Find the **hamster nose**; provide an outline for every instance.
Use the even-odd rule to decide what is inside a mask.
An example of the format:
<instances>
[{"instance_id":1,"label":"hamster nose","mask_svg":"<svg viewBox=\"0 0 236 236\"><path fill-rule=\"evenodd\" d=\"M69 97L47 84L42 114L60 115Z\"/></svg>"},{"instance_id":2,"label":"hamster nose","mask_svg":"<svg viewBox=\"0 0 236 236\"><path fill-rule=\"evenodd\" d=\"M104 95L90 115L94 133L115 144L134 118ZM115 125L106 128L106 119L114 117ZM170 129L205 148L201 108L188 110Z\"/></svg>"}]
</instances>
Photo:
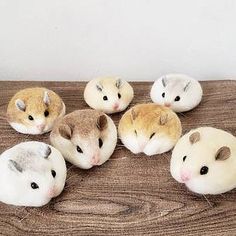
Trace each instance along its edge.
<instances>
[{"instance_id":1,"label":"hamster nose","mask_svg":"<svg viewBox=\"0 0 236 236\"><path fill-rule=\"evenodd\" d=\"M45 124L41 124L36 126L39 130L43 130L45 128Z\"/></svg>"},{"instance_id":2,"label":"hamster nose","mask_svg":"<svg viewBox=\"0 0 236 236\"><path fill-rule=\"evenodd\" d=\"M181 172L180 177L183 182L186 182L190 180L191 176L191 175L190 171L186 170L182 171Z\"/></svg>"},{"instance_id":3,"label":"hamster nose","mask_svg":"<svg viewBox=\"0 0 236 236\"><path fill-rule=\"evenodd\" d=\"M171 103L165 103L163 104L167 107L170 107L171 105Z\"/></svg>"},{"instance_id":4,"label":"hamster nose","mask_svg":"<svg viewBox=\"0 0 236 236\"><path fill-rule=\"evenodd\" d=\"M92 158L91 163L93 166L99 165L100 160L98 155L94 155Z\"/></svg>"},{"instance_id":5,"label":"hamster nose","mask_svg":"<svg viewBox=\"0 0 236 236\"><path fill-rule=\"evenodd\" d=\"M47 196L50 198L52 198L56 195L56 191L55 188L51 188L48 192Z\"/></svg>"},{"instance_id":6,"label":"hamster nose","mask_svg":"<svg viewBox=\"0 0 236 236\"><path fill-rule=\"evenodd\" d=\"M116 102L113 106L114 111L115 110L118 110L119 106L118 102L117 104Z\"/></svg>"}]
</instances>

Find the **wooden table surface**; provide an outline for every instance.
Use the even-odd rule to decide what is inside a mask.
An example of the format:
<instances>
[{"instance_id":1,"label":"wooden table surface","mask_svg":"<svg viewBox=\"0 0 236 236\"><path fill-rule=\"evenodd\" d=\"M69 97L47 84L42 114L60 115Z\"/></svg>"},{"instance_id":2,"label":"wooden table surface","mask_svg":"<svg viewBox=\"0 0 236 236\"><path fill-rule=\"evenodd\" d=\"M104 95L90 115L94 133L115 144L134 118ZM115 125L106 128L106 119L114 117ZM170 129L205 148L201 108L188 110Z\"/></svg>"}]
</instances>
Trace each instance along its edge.
<instances>
[{"instance_id":1,"label":"wooden table surface","mask_svg":"<svg viewBox=\"0 0 236 236\"><path fill-rule=\"evenodd\" d=\"M172 178L169 171L170 153L148 157L144 155L136 156L121 146L120 141L111 159L103 165L89 170L81 170L68 164L68 175L65 189L61 195L42 208L28 208L11 206L0 203L0 234L7 235L137 235L236 235L236 190L218 196L206 196L208 200L203 196L194 194L188 191L185 186L178 183ZM183 126L183 133L186 133L189 129L201 126L211 126L224 129L236 135L236 81L213 81L209 82L202 82L204 93L203 100L199 106L192 111L179 115ZM83 99L83 91L86 83L80 82L10 82L0 81L0 152L22 141L37 140L49 143L49 134L38 136L23 135L16 132L9 126L5 118L6 107L10 98L20 89L35 86L44 86L57 92L63 99L67 107L67 113L87 107ZM135 96L131 106L138 103L145 103L150 101L149 94L151 83L138 82L131 84L134 86ZM122 114L112 115L116 125Z\"/></svg>"}]
</instances>

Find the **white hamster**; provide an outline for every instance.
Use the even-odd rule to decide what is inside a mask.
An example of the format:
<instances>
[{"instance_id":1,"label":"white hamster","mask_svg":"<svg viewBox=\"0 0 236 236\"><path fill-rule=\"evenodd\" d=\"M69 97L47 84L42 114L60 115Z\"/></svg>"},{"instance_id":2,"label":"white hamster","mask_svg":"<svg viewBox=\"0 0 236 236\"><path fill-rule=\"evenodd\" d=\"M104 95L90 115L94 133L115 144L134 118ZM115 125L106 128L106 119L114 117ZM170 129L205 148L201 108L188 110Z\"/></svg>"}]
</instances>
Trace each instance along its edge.
<instances>
[{"instance_id":1,"label":"white hamster","mask_svg":"<svg viewBox=\"0 0 236 236\"><path fill-rule=\"evenodd\" d=\"M164 76L163 76L155 81L151 89L150 94L152 101L160 105L164 105L171 108L174 112L183 112L188 111L196 107L201 101L203 92L200 83L196 80L186 75L182 74L169 74Z\"/></svg>"},{"instance_id":2,"label":"white hamster","mask_svg":"<svg viewBox=\"0 0 236 236\"><path fill-rule=\"evenodd\" d=\"M219 194L230 190L236 187L236 138L228 132L218 129L210 127L202 127L191 131L183 136L177 143L172 154L170 168L171 174L175 180L186 185L191 191L201 194Z\"/></svg>"},{"instance_id":3,"label":"white hamster","mask_svg":"<svg viewBox=\"0 0 236 236\"><path fill-rule=\"evenodd\" d=\"M24 142L14 146L11 148L3 152L0 157L0 184L1 188L0 195L0 201L5 202L3 203L19 206L27 206L38 207L46 204L53 198L59 195L62 191L64 187L66 178L66 167L64 159L59 151L54 148L53 147L41 142L32 141L30 142Z\"/></svg>"},{"instance_id":4,"label":"white hamster","mask_svg":"<svg viewBox=\"0 0 236 236\"><path fill-rule=\"evenodd\" d=\"M112 119L102 112L96 110L88 109L83 110L78 110L68 114L56 123L51 133L50 138L52 145L56 147L62 153L66 160L79 167L83 169L89 169L95 166L101 165L109 159L113 152L115 148L117 141L117 132L116 127Z\"/></svg>"},{"instance_id":5,"label":"white hamster","mask_svg":"<svg viewBox=\"0 0 236 236\"><path fill-rule=\"evenodd\" d=\"M126 109L132 100L134 96L133 88L131 86L128 82L120 78L114 77L100 77L92 80L88 82L84 91L84 98L86 102L90 107L94 109L99 110L108 114L120 112Z\"/></svg>"}]
</instances>

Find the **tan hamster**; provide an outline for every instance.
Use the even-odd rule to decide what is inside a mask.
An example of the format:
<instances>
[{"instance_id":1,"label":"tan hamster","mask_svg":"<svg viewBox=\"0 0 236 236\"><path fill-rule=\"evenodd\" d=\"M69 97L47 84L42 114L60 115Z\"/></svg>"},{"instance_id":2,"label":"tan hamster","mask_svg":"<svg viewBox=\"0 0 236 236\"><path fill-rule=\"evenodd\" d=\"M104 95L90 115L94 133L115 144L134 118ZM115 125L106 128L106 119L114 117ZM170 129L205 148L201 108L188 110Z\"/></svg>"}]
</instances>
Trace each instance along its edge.
<instances>
[{"instance_id":1,"label":"tan hamster","mask_svg":"<svg viewBox=\"0 0 236 236\"><path fill-rule=\"evenodd\" d=\"M52 128L56 119L65 115L65 105L61 98L57 94L51 90L44 88L37 87L35 88L28 88L20 91L16 93L10 101L7 110L7 117L8 121L12 128L21 133L34 135L49 132Z\"/></svg>"},{"instance_id":2,"label":"tan hamster","mask_svg":"<svg viewBox=\"0 0 236 236\"><path fill-rule=\"evenodd\" d=\"M102 112L90 109L83 110L78 110L68 114L57 122L54 127L51 133L50 138L52 145L58 149L63 155L65 159L80 168L85 169L89 169L94 166L101 165L109 159L113 152L115 148L117 141L117 132L116 127L114 123L111 118Z\"/></svg>"},{"instance_id":3,"label":"tan hamster","mask_svg":"<svg viewBox=\"0 0 236 236\"><path fill-rule=\"evenodd\" d=\"M84 98L86 102L91 108L102 111L108 114L120 112L126 109L132 100L134 96L133 88L131 86L128 82L120 78L114 77L100 77L92 80L88 82L84 91Z\"/></svg>"},{"instance_id":4,"label":"tan hamster","mask_svg":"<svg viewBox=\"0 0 236 236\"><path fill-rule=\"evenodd\" d=\"M136 154L142 152L149 156L166 152L173 148L173 147L181 136L182 130L181 123L178 117L173 111L166 107L152 103L146 104L139 104L133 107L126 112L122 117L119 123L118 132L121 140L126 147L132 152Z\"/></svg>"}]
</instances>

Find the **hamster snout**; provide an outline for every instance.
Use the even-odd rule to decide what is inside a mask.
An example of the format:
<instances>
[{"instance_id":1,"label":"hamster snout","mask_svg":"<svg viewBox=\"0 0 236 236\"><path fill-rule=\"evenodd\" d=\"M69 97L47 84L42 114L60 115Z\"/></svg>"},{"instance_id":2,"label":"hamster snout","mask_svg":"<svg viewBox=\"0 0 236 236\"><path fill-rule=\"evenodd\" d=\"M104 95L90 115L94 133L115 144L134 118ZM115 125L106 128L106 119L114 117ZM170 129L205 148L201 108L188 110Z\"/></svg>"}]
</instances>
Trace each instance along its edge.
<instances>
[{"instance_id":1,"label":"hamster snout","mask_svg":"<svg viewBox=\"0 0 236 236\"><path fill-rule=\"evenodd\" d=\"M186 169L182 169L180 173L180 175L181 181L186 182L190 180L191 178L191 172L190 171Z\"/></svg>"},{"instance_id":2,"label":"hamster snout","mask_svg":"<svg viewBox=\"0 0 236 236\"><path fill-rule=\"evenodd\" d=\"M120 106L118 102L116 102L113 106L113 110L117 111L118 109L119 111L119 106Z\"/></svg>"},{"instance_id":3,"label":"hamster snout","mask_svg":"<svg viewBox=\"0 0 236 236\"><path fill-rule=\"evenodd\" d=\"M99 165L100 160L100 156L99 153L96 153L96 154L92 156L91 161L91 165L95 166L98 165Z\"/></svg>"}]
</instances>

